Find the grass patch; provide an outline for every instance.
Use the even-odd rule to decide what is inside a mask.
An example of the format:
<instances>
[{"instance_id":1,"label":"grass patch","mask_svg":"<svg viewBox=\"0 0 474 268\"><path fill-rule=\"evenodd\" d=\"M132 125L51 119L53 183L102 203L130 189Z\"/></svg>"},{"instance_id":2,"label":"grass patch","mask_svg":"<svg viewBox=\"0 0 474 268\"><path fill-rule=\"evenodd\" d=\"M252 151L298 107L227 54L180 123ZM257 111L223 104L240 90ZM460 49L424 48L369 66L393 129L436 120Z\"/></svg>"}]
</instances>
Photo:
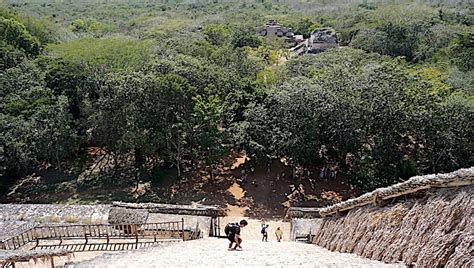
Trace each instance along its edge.
<instances>
[{"instance_id":1,"label":"grass patch","mask_svg":"<svg viewBox=\"0 0 474 268\"><path fill-rule=\"evenodd\" d=\"M67 223L77 223L79 222L79 218L77 216L69 215L64 217L63 216L63 221Z\"/></svg>"},{"instance_id":2,"label":"grass patch","mask_svg":"<svg viewBox=\"0 0 474 268\"><path fill-rule=\"evenodd\" d=\"M45 218L45 222L50 223L59 223L61 222L61 218L59 216L55 215L50 215Z\"/></svg>"}]
</instances>

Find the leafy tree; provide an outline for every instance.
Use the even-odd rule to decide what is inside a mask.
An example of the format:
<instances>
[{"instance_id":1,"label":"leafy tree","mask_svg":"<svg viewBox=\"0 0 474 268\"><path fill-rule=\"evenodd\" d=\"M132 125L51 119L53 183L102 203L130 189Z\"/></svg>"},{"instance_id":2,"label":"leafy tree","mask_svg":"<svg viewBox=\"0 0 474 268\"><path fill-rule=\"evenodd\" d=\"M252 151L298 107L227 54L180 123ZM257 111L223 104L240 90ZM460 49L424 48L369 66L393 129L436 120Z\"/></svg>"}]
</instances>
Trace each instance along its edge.
<instances>
[{"instance_id":1,"label":"leafy tree","mask_svg":"<svg viewBox=\"0 0 474 268\"><path fill-rule=\"evenodd\" d=\"M223 112L222 104L218 97L213 94L206 99L199 95L198 95L193 98L194 102L193 117L193 131L191 139L191 144L195 145L194 152L194 157L201 160L206 164L211 166L210 177L214 178L213 166L219 162L223 156L224 156L228 153L230 148L228 143L226 143L226 133L222 130L220 125Z\"/></svg>"},{"instance_id":2,"label":"leafy tree","mask_svg":"<svg viewBox=\"0 0 474 268\"><path fill-rule=\"evenodd\" d=\"M28 32L23 24L14 19L8 19L0 17L0 36L2 36L2 40L8 44L20 49L21 49L30 56L34 56L39 54L40 49L40 45L38 39L33 36Z\"/></svg>"},{"instance_id":3,"label":"leafy tree","mask_svg":"<svg viewBox=\"0 0 474 268\"><path fill-rule=\"evenodd\" d=\"M109 71L123 69L137 70L144 66L149 61L152 47L152 43L148 41L141 41L136 39L125 37L110 37L102 39L89 37L85 37L70 42L59 44L51 44L46 47L48 56L55 58L60 58L65 61L77 64L82 64L86 67L91 69Z\"/></svg>"},{"instance_id":4,"label":"leafy tree","mask_svg":"<svg viewBox=\"0 0 474 268\"><path fill-rule=\"evenodd\" d=\"M459 94L447 97L447 100L440 103L434 101L430 102L425 99L419 101L420 104L424 104L424 108L416 113L412 119L415 133L419 146L416 147L416 158L420 160L418 165L420 169L427 173L432 173L445 172L456 169L461 166L467 166L472 165L473 160L472 156L473 146L472 138L474 128L472 124L474 115L473 104L468 102L465 96Z\"/></svg>"},{"instance_id":5,"label":"leafy tree","mask_svg":"<svg viewBox=\"0 0 474 268\"><path fill-rule=\"evenodd\" d=\"M460 70L466 71L470 71L474 69L474 45L472 41L472 33L465 33L459 35L456 41L451 53L452 57L452 62L457 65Z\"/></svg>"},{"instance_id":6,"label":"leafy tree","mask_svg":"<svg viewBox=\"0 0 474 268\"><path fill-rule=\"evenodd\" d=\"M278 80L277 75L276 73L269 68L268 67L266 68L257 74L257 82L261 88L266 88L276 84Z\"/></svg>"},{"instance_id":7,"label":"leafy tree","mask_svg":"<svg viewBox=\"0 0 474 268\"><path fill-rule=\"evenodd\" d=\"M314 21L309 17L302 17L304 18L300 18L300 20L292 26L292 30L297 34L301 34L305 38L309 38L313 30L322 26L318 23Z\"/></svg>"},{"instance_id":8,"label":"leafy tree","mask_svg":"<svg viewBox=\"0 0 474 268\"><path fill-rule=\"evenodd\" d=\"M174 75L157 76L153 74L133 73L122 73L109 77L100 91L100 96L96 113L92 115L91 122L94 130L93 135L94 141L113 153L127 153L132 152L135 156L135 166L137 170L136 178L138 182L143 171L145 157L158 157L173 162L179 169L185 153L185 142L191 128L188 122L192 104L190 100L193 90L184 78Z\"/></svg>"},{"instance_id":9,"label":"leafy tree","mask_svg":"<svg viewBox=\"0 0 474 268\"><path fill-rule=\"evenodd\" d=\"M225 25L221 24L211 24L206 26L203 30L203 32L207 41L214 45L221 46L227 43L231 33L230 29Z\"/></svg>"},{"instance_id":10,"label":"leafy tree","mask_svg":"<svg viewBox=\"0 0 474 268\"><path fill-rule=\"evenodd\" d=\"M33 65L29 63L23 63L16 67L8 69L0 75L0 86L9 90L1 93L0 120L1 134L0 143L3 153L0 164L2 172L0 176L5 183L11 183L13 179L20 175L24 175L43 161L51 163L60 168L63 161L73 155L75 151L75 137L71 128L71 120L66 108L67 99L63 96L55 96L51 90L45 87L40 71Z\"/></svg>"},{"instance_id":11,"label":"leafy tree","mask_svg":"<svg viewBox=\"0 0 474 268\"><path fill-rule=\"evenodd\" d=\"M112 27L111 27L91 18L79 18L72 21L70 27L72 32L76 33L80 36L87 34L89 34L95 37L99 37L103 36L107 33L112 31Z\"/></svg>"},{"instance_id":12,"label":"leafy tree","mask_svg":"<svg viewBox=\"0 0 474 268\"><path fill-rule=\"evenodd\" d=\"M0 41L0 71L4 71L5 70L16 66L24 60L26 56L24 52L18 49L17 49L13 46L6 43L2 41Z\"/></svg>"},{"instance_id":13,"label":"leafy tree","mask_svg":"<svg viewBox=\"0 0 474 268\"><path fill-rule=\"evenodd\" d=\"M419 29L425 27L425 25L411 25L397 24L390 22L383 24L372 30L365 30L358 34L351 43L352 47L363 49L370 52L375 52L382 54L393 56L403 56L410 60L414 59L414 54L417 47L417 36Z\"/></svg>"},{"instance_id":14,"label":"leafy tree","mask_svg":"<svg viewBox=\"0 0 474 268\"><path fill-rule=\"evenodd\" d=\"M253 27L241 26L233 31L231 39L231 44L232 44L234 48L245 47L258 47L263 43L262 38L256 36Z\"/></svg>"},{"instance_id":15,"label":"leafy tree","mask_svg":"<svg viewBox=\"0 0 474 268\"><path fill-rule=\"evenodd\" d=\"M453 93L448 86L441 81L434 70L427 70L414 76L399 59L394 60L375 55L368 55L358 50L341 49L323 53L312 57L303 57L290 61L284 69L282 76L287 80L272 89L262 104L248 106L245 116L245 120L236 127L235 141L254 155L286 157L294 164L302 165L334 162L351 175L352 181L368 189L384 186L426 170L427 166L438 166L441 162L432 158L424 158L417 148L430 148L438 152L449 150L450 158L442 158L445 163L458 163L465 167L472 160L465 151L471 148L461 150L453 144L470 144L465 139L473 129L467 123L470 119L467 106L459 103L447 105L444 100ZM435 121L440 124L433 128L441 131L432 137L428 128L419 131L420 119L437 114L443 114ZM432 142L428 146L425 135L438 139L443 135L444 143L449 149L440 148L438 143ZM457 114L456 127L444 125L449 114ZM460 129L462 124L469 126L453 133L452 129ZM452 170L456 164L448 165L444 170ZM440 107L453 107L450 112ZM304 73L306 77L293 77ZM353 159L347 162L348 157Z\"/></svg>"},{"instance_id":16,"label":"leafy tree","mask_svg":"<svg viewBox=\"0 0 474 268\"><path fill-rule=\"evenodd\" d=\"M137 184L143 168L144 157L152 151L154 146L160 139L151 140L148 131L145 126L141 125L141 114L145 108L146 90L157 82L156 78L145 81L145 77L139 73L135 74L123 73L119 75L112 75L105 81L104 86L100 88L96 111L91 118L91 125L93 128L92 137L94 142L103 147L110 153L133 153L135 157L136 176ZM115 171L118 167L118 162L115 160Z\"/></svg>"}]
</instances>

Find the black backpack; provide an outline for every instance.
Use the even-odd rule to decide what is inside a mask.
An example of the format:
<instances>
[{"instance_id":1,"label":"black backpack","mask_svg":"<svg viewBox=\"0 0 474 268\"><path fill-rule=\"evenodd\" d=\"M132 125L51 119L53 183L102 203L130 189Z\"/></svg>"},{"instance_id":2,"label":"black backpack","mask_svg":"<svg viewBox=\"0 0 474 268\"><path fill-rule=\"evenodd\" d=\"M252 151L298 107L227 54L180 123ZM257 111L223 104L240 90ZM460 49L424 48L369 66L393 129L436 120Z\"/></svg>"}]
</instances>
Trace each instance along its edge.
<instances>
[{"instance_id":1,"label":"black backpack","mask_svg":"<svg viewBox=\"0 0 474 268\"><path fill-rule=\"evenodd\" d=\"M235 223L228 223L225 227L224 231L227 237L228 236L229 236L235 228L237 224Z\"/></svg>"}]
</instances>

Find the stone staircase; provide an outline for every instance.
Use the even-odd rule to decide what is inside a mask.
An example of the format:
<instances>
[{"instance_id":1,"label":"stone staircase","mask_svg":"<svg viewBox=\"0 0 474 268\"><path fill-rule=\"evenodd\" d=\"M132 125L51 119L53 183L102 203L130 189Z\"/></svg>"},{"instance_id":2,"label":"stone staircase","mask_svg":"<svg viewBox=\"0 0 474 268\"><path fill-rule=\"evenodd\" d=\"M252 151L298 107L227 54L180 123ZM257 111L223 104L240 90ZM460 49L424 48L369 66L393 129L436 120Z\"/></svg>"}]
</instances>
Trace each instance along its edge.
<instances>
[{"instance_id":1,"label":"stone staircase","mask_svg":"<svg viewBox=\"0 0 474 268\"><path fill-rule=\"evenodd\" d=\"M81 268L86 267L95 268L112 267L116 268L125 267L215 267L236 266L249 267L262 266L285 267L369 267L405 267L400 264L387 264L362 258L355 255L332 252L314 245L295 242L262 242L258 240L244 240L242 244L243 249L239 251L227 251L228 244L226 239L210 238L205 239L160 245L149 248L114 254L108 253L87 261L68 264L64 267L73 268Z\"/></svg>"}]
</instances>

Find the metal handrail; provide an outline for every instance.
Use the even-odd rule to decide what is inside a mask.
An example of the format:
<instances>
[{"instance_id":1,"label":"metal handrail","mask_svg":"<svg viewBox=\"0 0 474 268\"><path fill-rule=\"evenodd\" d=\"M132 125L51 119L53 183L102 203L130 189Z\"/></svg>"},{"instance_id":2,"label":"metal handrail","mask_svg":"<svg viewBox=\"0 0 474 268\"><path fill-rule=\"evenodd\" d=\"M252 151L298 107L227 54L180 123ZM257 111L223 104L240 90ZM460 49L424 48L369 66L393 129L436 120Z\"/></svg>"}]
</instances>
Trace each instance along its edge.
<instances>
[{"instance_id":1,"label":"metal handrail","mask_svg":"<svg viewBox=\"0 0 474 268\"><path fill-rule=\"evenodd\" d=\"M179 238L185 239L184 218L179 221L172 221L155 223L133 224L95 224L55 225L37 226L29 229L9 238L5 239L0 242L0 249L4 249L15 250L31 242L37 242L41 239L58 239L62 241L63 238L83 238L87 240L90 238L107 238L108 241L111 238L134 238L138 244L138 238L154 238L155 242L157 236L163 236L175 237L175 234Z\"/></svg>"}]
</instances>

